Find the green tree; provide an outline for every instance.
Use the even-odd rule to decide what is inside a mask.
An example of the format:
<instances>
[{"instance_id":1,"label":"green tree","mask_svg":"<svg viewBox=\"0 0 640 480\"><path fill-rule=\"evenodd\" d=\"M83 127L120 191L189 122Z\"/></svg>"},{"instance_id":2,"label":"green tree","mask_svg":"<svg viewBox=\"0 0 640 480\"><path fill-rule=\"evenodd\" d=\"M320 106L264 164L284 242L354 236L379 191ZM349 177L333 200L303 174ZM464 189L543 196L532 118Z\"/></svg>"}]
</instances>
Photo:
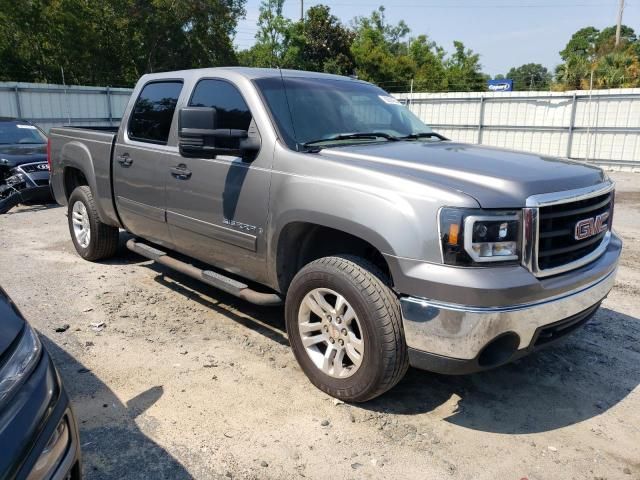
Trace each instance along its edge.
<instances>
[{"instance_id":1,"label":"green tree","mask_svg":"<svg viewBox=\"0 0 640 480\"><path fill-rule=\"evenodd\" d=\"M418 90L435 91L442 91L446 89L446 71L443 62L445 54L444 49L431 40L425 35L421 35L411 41L409 47L409 54L416 66L414 77L414 89Z\"/></svg>"},{"instance_id":2,"label":"green tree","mask_svg":"<svg viewBox=\"0 0 640 480\"><path fill-rule=\"evenodd\" d=\"M555 71L556 79L559 85L565 88L574 90L583 88L588 88L588 81L592 67L591 63L587 58L579 56L572 56L567 59L566 62L557 66Z\"/></svg>"},{"instance_id":3,"label":"green tree","mask_svg":"<svg viewBox=\"0 0 640 480\"><path fill-rule=\"evenodd\" d=\"M133 21L128 25L134 29L129 32L133 36L138 57L136 60L137 68L143 72L235 64L237 61L231 38L234 33L238 18L244 15L244 0L132 0L130 15Z\"/></svg>"},{"instance_id":4,"label":"green tree","mask_svg":"<svg viewBox=\"0 0 640 480\"><path fill-rule=\"evenodd\" d=\"M603 88L640 87L640 41L632 28L622 24L620 44L616 46L615 41L616 26L608 27L600 31L592 27L587 27L580 30L573 35L564 50L560 52L564 62L556 68L556 79L558 88L572 89Z\"/></svg>"},{"instance_id":5,"label":"green tree","mask_svg":"<svg viewBox=\"0 0 640 480\"><path fill-rule=\"evenodd\" d=\"M469 49L460 41L454 41L454 52L446 59L444 64L446 73L446 88L450 91L481 91L486 89L486 84L487 76L481 72L480 56Z\"/></svg>"},{"instance_id":6,"label":"green tree","mask_svg":"<svg viewBox=\"0 0 640 480\"><path fill-rule=\"evenodd\" d=\"M615 50L616 26L610 26L600 31L595 43L595 53L598 55L605 55ZM633 28L625 25L621 25L621 31L620 44L618 48L619 50L623 50L630 44L636 43L638 39Z\"/></svg>"},{"instance_id":7,"label":"green tree","mask_svg":"<svg viewBox=\"0 0 640 480\"><path fill-rule=\"evenodd\" d=\"M244 65L258 67L285 67L284 62L289 46L291 22L283 16L283 10L284 0L262 0L258 21L258 31L256 34L256 43L250 49L240 54L240 63Z\"/></svg>"},{"instance_id":8,"label":"green tree","mask_svg":"<svg viewBox=\"0 0 640 480\"><path fill-rule=\"evenodd\" d=\"M552 74L543 66L540 64L531 63L511 68L506 75L506 78L514 80L514 90L545 90L549 88L552 80Z\"/></svg>"},{"instance_id":9,"label":"green tree","mask_svg":"<svg viewBox=\"0 0 640 480\"><path fill-rule=\"evenodd\" d=\"M590 26L581 29L574 33L565 47L560 53L561 57L565 62L572 58L577 57L590 60L594 57L599 34L599 30L594 27Z\"/></svg>"},{"instance_id":10,"label":"green tree","mask_svg":"<svg viewBox=\"0 0 640 480\"><path fill-rule=\"evenodd\" d=\"M354 21L355 37L351 49L355 61L357 74L359 78L377 83L390 90L403 90L407 88L416 70L416 65L412 58L408 55L406 37L410 31L407 25L402 21L395 25L387 24L384 7L380 7L367 17L357 17Z\"/></svg>"},{"instance_id":11,"label":"green tree","mask_svg":"<svg viewBox=\"0 0 640 480\"><path fill-rule=\"evenodd\" d=\"M351 49L354 37L354 33L342 25L337 17L331 14L329 6L321 5L316 5L307 10L304 20L291 25L289 33L290 38L285 64L294 68L312 71L318 71L346 75L353 73L355 65Z\"/></svg>"},{"instance_id":12,"label":"green tree","mask_svg":"<svg viewBox=\"0 0 640 480\"><path fill-rule=\"evenodd\" d=\"M113 0L104 1L70 0L28 0L22 1L0 0L0 79L11 80L61 82L61 67L68 83L132 85L141 74L148 72L231 64L237 63L231 39L239 18L244 14L245 0Z\"/></svg>"},{"instance_id":13,"label":"green tree","mask_svg":"<svg viewBox=\"0 0 640 480\"><path fill-rule=\"evenodd\" d=\"M620 51L615 51L602 56L595 65L594 76L596 84L595 88L617 88L634 87L639 85L638 81L639 77L640 63L637 56L633 55L629 50L624 50Z\"/></svg>"}]
</instances>

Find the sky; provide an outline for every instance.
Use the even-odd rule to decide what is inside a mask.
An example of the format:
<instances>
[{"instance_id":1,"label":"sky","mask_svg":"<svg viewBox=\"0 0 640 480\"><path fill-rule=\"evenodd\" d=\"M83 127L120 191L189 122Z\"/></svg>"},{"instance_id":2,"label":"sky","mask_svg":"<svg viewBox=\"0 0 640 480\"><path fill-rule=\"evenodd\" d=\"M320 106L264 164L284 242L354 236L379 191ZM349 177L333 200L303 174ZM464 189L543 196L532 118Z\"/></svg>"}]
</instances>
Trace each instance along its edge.
<instances>
[{"instance_id":1,"label":"sky","mask_svg":"<svg viewBox=\"0 0 640 480\"><path fill-rule=\"evenodd\" d=\"M462 40L467 47L479 53L484 72L491 75L504 74L512 67L528 63L540 63L553 71L554 67L561 62L559 54L575 31L586 26L594 26L599 29L616 24L619 0L379 0L328 0L320 1L304 0L305 9L312 5L323 4L330 6L332 13L349 26L354 17L368 14L380 5L384 5L388 22L395 23L403 19L411 29L411 35L426 34L449 52L453 50L453 40ZM254 43L260 0L247 0L245 19L239 22L235 43L240 48L248 48ZM640 0L626 0L623 21L640 33ZM300 0L285 0L284 13L286 17L298 19L300 15Z\"/></svg>"}]
</instances>

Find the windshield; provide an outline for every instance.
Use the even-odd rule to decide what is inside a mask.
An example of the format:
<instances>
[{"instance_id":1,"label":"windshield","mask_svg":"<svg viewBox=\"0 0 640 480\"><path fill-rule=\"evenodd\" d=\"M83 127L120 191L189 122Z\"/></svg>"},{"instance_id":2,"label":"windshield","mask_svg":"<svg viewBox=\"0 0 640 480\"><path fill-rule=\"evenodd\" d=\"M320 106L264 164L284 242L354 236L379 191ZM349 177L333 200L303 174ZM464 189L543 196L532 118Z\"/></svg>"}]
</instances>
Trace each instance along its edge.
<instances>
[{"instance_id":1,"label":"windshield","mask_svg":"<svg viewBox=\"0 0 640 480\"><path fill-rule=\"evenodd\" d=\"M18 121L19 122L0 122L0 144L43 144L47 142L46 138L36 126L27 123L23 123Z\"/></svg>"},{"instance_id":2,"label":"windshield","mask_svg":"<svg viewBox=\"0 0 640 480\"><path fill-rule=\"evenodd\" d=\"M284 140L293 150L310 143L322 146L377 141L387 141L392 137L403 137L419 134L428 134L433 131L394 98L381 89L372 85L352 80L338 80L319 78L285 77L273 77L256 80L256 84L261 91ZM372 135L356 135L368 133Z\"/></svg>"}]
</instances>

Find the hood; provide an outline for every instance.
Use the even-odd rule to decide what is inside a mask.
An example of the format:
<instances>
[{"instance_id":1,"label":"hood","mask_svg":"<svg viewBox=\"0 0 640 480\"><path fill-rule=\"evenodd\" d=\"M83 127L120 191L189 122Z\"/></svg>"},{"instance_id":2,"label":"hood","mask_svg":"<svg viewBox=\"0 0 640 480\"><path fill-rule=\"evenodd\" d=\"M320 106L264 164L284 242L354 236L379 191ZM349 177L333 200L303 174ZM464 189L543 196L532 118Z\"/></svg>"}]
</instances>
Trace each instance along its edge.
<instances>
[{"instance_id":1,"label":"hood","mask_svg":"<svg viewBox=\"0 0 640 480\"><path fill-rule=\"evenodd\" d=\"M25 321L16 307L5 292L0 287L0 363L1 365L5 353L22 330Z\"/></svg>"},{"instance_id":2,"label":"hood","mask_svg":"<svg viewBox=\"0 0 640 480\"><path fill-rule=\"evenodd\" d=\"M532 195L580 188L598 184L605 180L604 172L600 168L564 159L548 157L532 153L517 152L498 148L450 142L401 141L373 145L369 144L323 149L319 153L335 160L340 158L353 164L359 164L364 168L375 169L385 174L411 178L425 183L459 191L474 198L484 208L519 208L525 205L526 198Z\"/></svg>"},{"instance_id":3,"label":"hood","mask_svg":"<svg viewBox=\"0 0 640 480\"><path fill-rule=\"evenodd\" d=\"M0 167L5 167L12 168L22 164L47 160L46 149L46 144L12 144L6 145L2 144L0 147Z\"/></svg>"}]
</instances>

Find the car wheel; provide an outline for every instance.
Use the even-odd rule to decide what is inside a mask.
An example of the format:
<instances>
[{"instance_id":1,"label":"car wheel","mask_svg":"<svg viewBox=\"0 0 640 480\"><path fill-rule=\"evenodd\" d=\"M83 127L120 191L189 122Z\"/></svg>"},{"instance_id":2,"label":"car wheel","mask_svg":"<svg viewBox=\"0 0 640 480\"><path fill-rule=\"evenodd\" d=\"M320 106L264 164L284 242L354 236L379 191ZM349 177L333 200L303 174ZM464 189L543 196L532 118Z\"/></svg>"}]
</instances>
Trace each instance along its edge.
<instances>
[{"instance_id":1,"label":"car wheel","mask_svg":"<svg viewBox=\"0 0 640 480\"><path fill-rule=\"evenodd\" d=\"M361 402L377 397L397 384L404 375L408 367L407 347L405 342L398 299L388 284L388 280L377 267L361 258L349 256L320 258L303 267L293 279L287 294L285 312L288 337L296 358L304 372L314 385L328 394L344 401Z\"/></svg>"},{"instance_id":2,"label":"car wheel","mask_svg":"<svg viewBox=\"0 0 640 480\"><path fill-rule=\"evenodd\" d=\"M119 238L119 229L101 222L99 218L93 196L88 186L79 186L72 192L68 202L68 223L71 236L76 250L81 257L90 261L95 261L109 258L115 255L117 251Z\"/></svg>"}]
</instances>

